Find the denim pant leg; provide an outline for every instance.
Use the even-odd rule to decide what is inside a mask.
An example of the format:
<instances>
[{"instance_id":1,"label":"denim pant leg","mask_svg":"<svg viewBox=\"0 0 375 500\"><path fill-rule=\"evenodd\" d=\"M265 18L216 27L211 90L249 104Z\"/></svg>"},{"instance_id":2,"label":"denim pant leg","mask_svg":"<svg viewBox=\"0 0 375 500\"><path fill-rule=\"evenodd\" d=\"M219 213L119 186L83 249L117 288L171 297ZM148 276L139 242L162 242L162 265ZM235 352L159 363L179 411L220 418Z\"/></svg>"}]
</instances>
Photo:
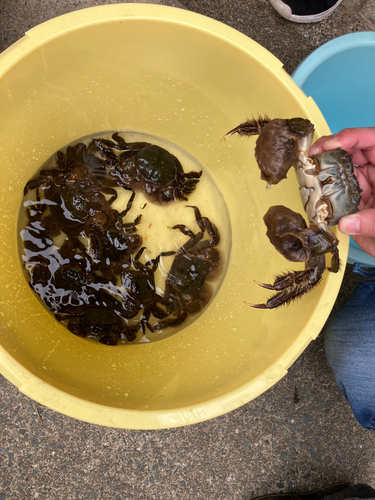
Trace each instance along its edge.
<instances>
[{"instance_id":1,"label":"denim pant leg","mask_svg":"<svg viewBox=\"0 0 375 500\"><path fill-rule=\"evenodd\" d=\"M365 281L358 284L349 300L329 318L325 331L325 351L330 365L335 375L338 386L350 404L355 417L365 429L374 430L375 426L375 281Z\"/></svg>"}]
</instances>

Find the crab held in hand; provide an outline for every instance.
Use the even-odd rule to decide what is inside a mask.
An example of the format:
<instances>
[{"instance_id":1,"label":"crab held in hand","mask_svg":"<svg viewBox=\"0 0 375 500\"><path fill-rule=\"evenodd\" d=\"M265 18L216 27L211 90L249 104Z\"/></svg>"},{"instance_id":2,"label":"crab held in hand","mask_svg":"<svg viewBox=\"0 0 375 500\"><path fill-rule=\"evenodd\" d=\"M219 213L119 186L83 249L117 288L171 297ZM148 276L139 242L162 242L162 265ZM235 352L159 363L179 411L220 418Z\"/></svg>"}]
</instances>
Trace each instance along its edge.
<instances>
[{"instance_id":1,"label":"crab held in hand","mask_svg":"<svg viewBox=\"0 0 375 500\"><path fill-rule=\"evenodd\" d=\"M339 241L329 226L336 225L341 217L357 212L361 198L359 185L354 173L350 155L340 148L309 157L308 153L313 141L314 126L309 120L300 118L284 119L270 119L266 117L250 120L238 126L223 136L223 141L235 133L246 136L259 135L255 149L255 157L261 172L261 178L267 182L268 188L285 178L290 168L294 166L298 180L301 199L310 225L309 228L301 215L283 206L272 206L263 218L267 228L267 235L274 246L287 260L294 262L305 262L305 269L301 271L292 271L276 277L273 284L258 284L276 292L266 303L253 305L254 308L270 309L289 303L294 299L299 298L319 284L326 267L326 253L332 253L331 267L326 268L332 272L338 272L340 264L338 246Z\"/></svg>"}]
</instances>

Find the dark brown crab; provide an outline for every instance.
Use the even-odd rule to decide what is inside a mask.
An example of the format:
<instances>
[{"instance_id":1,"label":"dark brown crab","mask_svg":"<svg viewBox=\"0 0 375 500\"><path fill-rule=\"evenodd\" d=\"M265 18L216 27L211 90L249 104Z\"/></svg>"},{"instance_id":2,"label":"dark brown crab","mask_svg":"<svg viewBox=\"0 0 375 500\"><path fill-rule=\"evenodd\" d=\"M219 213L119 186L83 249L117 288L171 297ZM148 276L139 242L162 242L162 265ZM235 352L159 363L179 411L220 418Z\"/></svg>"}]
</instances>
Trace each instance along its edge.
<instances>
[{"instance_id":1,"label":"dark brown crab","mask_svg":"<svg viewBox=\"0 0 375 500\"><path fill-rule=\"evenodd\" d=\"M154 259L148 261L144 264L139 261L146 247L142 247L137 253L134 258L131 258L131 265L122 269L121 275L123 308L122 313L124 318L131 319L141 313L139 324L142 334L145 335L146 331L146 326L152 333L154 330L153 326L149 322L151 315L158 319L165 319L169 314L166 310L161 308L159 304L165 304L164 298L157 293L154 275L157 269L162 256L167 256L174 255L174 251L161 253Z\"/></svg>"},{"instance_id":2,"label":"dark brown crab","mask_svg":"<svg viewBox=\"0 0 375 500\"><path fill-rule=\"evenodd\" d=\"M27 182L24 189L24 196L31 190L38 188L54 192L61 187L74 185L74 187L90 195L99 191L111 195L109 202L111 204L117 197L117 192L108 182L109 178L107 174L104 162L97 158L96 155L89 151L86 145L82 143L78 143L77 145L67 147L66 154L59 150L54 157L54 168L42 169L39 174Z\"/></svg>"},{"instance_id":3,"label":"dark brown crab","mask_svg":"<svg viewBox=\"0 0 375 500\"><path fill-rule=\"evenodd\" d=\"M267 235L274 246L286 259L295 262L305 262L305 270L290 272L276 277L273 284L258 283L264 287L278 292L264 304L257 304L252 307L272 309L301 296L316 286L321 280L326 267L325 254L330 252L332 256L331 266L326 269L332 272L339 272L339 262L338 239L329 226L337 224L341 217L357 212L361 197L361 191L354 173L350 155L341 148L310 157L308 153L313 141L314 125L308 120L300 118L284 119L272 119L265 118L253 119L241 124L223 136L223 141L235 133L246 136L259 135L255 149L255 157L261 172L261 178L267 182L268 188L285 178L290 168L294 166L300 188L300 196L310 224L308 228L301 215L283 206L275 206L270 208L264 218L267 229Z\"/></svg>"},{"instance_id":4,"label":"dark brown crab","mask_svg":"<svg viewBox=\"0 0 375 500\"><path fill-rule=\"evenodd\" d=\"M70 310L65 309L65 314L59 313L54 314L57 320L65 323L69 331L80 337L86 337L98 340L102 344L113 346L117 345L121 338L125 339L130 342L135 339L139 328L138 325L129 325L123 314L122 302L117 299L113 294L114 289L107 288L101 288L96 290L92 301L84 307L71 307ZM72 286L76 286L76 278L74 277ZM77 288L81 288L81 283L77 283Z\"/></svg>"},{"instance_id":5,"label":"dark brown crab","mask_svg":"<svg viewBox=\"0 0 375 500\"><path fill-rule=\"evenodd\" d=\"M181 224L171 227L180 231L189 238L176 253L173 263L166 278L164 300L169 317L153 325L155 331L170 326L177 326L183 323L188 315L195 315L202 311L207 305L212 297L213 291L208 282L213 280L220 270L222 263L220 251L216 248L220 240L220 235L216 226L206 217L202 216L197 206L188 206L194 210L195 218L200 231L195 233L186 226Z\"/></svg>"},{"instance_id":6,"label":"dark brown crab","mask_svg":"<svg viewBox=\"0 0 375 500\"><path fill-rule=\"evenodd\" d=\"M164 204L172 201L187 200L188 195L194 191L203 172L185 172L178 158L163 148L146 142L139 142L127 143L118 133L114 133L112 137L113 141L105 139L93 139L89 146L89 150L101 156L108 168L109 173L116 184L125 188L143 192L153 202Z\"/></svg>"}]
</instances>

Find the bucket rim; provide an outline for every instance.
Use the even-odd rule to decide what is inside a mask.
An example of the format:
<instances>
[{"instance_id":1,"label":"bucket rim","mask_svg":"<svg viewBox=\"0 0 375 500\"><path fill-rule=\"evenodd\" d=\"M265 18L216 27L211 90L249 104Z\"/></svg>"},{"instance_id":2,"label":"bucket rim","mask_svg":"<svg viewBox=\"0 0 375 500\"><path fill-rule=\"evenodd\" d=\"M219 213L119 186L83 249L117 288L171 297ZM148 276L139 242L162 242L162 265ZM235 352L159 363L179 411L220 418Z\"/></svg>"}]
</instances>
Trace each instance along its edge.
<instances>
[{"instance_id":1,"label":"bucket rim","mask_svg":"<svg viewBox=\"0 0 375 500\"><path fill-rule=\"evenodd\" d=\"M337 296L342 280L332 281L328 275L326 282L331 281L329 293L326 286L323 290L317 306L319 313L310 315L296 342L288 347L280 358L271 363L266 370L242 386L217 398L213 398L200 404L173 409L153 411L130 410L105 406L78 398L44 381L21 365L0 345L0 372L23 393L52 409L69 416L91 423L110 427L145 430L170 428L198 423L218 416L233 410L259 396L281 379L295 360L321 331L332 307L332 295ZM29 30L24 37L0 54L0 78L15 64L32 51L41 45L55 38L90 25L119 20L148 19L180 24L204 31L231 44L240 50L244 51L275 75L281 84L289 88L299 103L313 119L317 129L326 134L329 130L324 118L312 98L308 98L283 68L283 64L273 54L253 40L231 27L202 15L174 7L151 4L130 4L103 5L71 12L47 21ZM348 241L343 237L341 246L343 256L346 260Z\"/></svg>"},{"instance_id":2,"label":"bucket rim","mask_svg":"<svg viewBox=\"0 0 375 500\"><path fill-rule=\"evenodd\" d=\"M323 63L337 54L347 50L368 46L375 46L375 32L370 31L368 32L359 32L346 34L331 40L322 45L316 49L300 63L292 74L293 80L301 87L305 84L307 80L316 69Z\"/></svg>"}]
</instances>

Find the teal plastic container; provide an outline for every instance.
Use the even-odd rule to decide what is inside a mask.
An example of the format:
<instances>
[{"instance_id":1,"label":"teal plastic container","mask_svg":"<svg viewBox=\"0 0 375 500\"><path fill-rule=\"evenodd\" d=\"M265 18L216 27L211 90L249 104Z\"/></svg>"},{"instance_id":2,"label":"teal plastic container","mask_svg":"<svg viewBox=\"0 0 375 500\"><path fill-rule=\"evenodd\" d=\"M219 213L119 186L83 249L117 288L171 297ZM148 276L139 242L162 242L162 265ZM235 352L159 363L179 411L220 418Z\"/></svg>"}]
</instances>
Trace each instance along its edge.
<instances>
[{"instance_id":1,"label":"teal plastic container","mask_svg":"<svg viewBox=\"0 0 375 500\"><path fill-rule=\"evenodd\" d=\"M324 116L332 132L336 133L344 128L375 126L375 32L362 32L344 35L328 42L311 53L297 68L292 76L294 80L306 94L314 99ZM354 240L350 239L348 262L353 263L358 262L366 266L375 267L375 259L358 247Z\"/></svg>"}]
</instances>

